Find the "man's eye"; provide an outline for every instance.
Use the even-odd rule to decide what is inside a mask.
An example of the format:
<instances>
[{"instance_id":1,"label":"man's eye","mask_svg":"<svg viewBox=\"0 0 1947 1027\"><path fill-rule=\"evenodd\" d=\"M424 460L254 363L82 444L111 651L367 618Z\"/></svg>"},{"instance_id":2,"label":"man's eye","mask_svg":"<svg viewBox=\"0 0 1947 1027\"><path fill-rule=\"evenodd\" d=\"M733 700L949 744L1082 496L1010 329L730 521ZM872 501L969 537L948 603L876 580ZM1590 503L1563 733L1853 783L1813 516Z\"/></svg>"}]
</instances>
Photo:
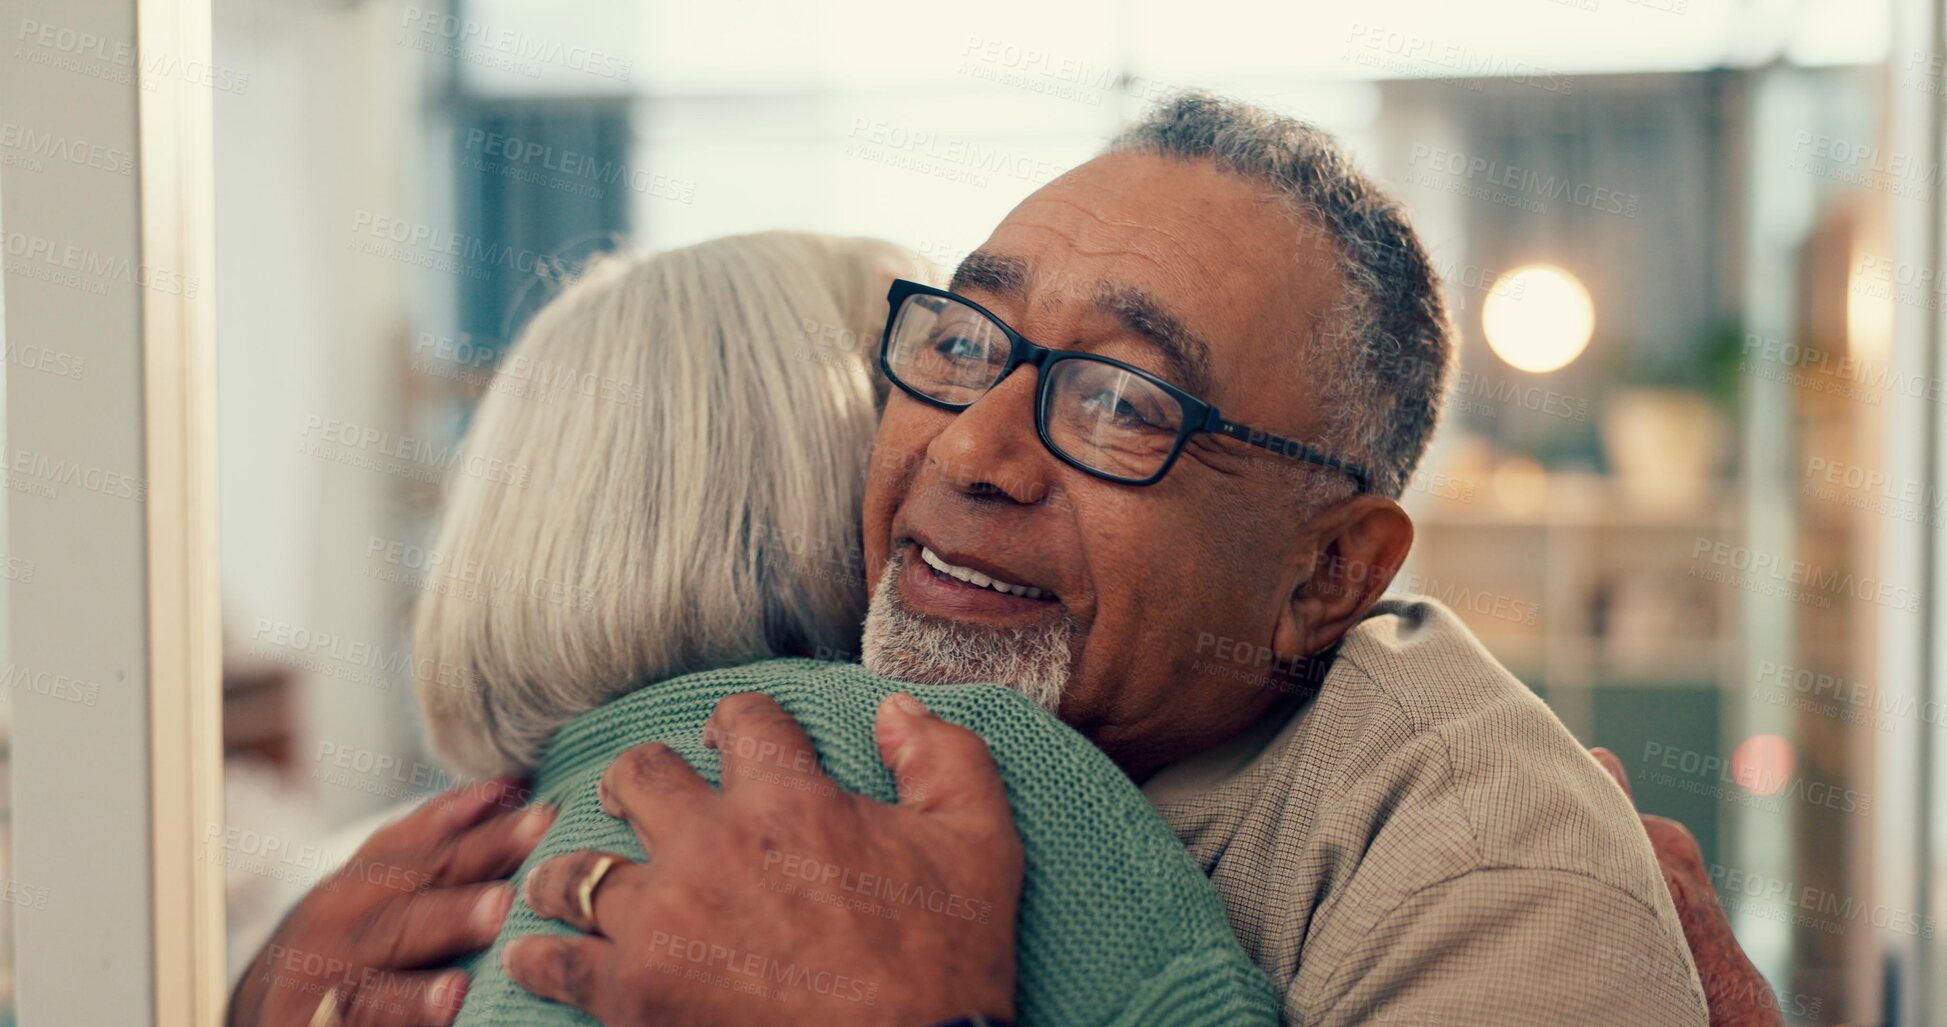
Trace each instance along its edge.
<instances>
[{"instance_id":1,"label":"man's eye","mask_svg":"<svg viewBox=\"0 0 1947 1027\"><path fill-rule=\"evenodd\" d=\"M985 347L979 343L964 336L956 335L935 340L934 350L940 355L949 359L959 361L985 359Z\"/></svg>"},{"instance_id":2,"label":"man's eye","mask_svg":"<svg viewBox=\"0 0 1947 1027\"><path fill-rule=\"evenodd\" d=\"M1097 417L1108 416L1117 421L1120 426L1138 429L1160 429L1164 427L1136 405L1114 392L1105 390L1094 393L1085 402L1086 408Z\"/></svg>"}]
</instances>

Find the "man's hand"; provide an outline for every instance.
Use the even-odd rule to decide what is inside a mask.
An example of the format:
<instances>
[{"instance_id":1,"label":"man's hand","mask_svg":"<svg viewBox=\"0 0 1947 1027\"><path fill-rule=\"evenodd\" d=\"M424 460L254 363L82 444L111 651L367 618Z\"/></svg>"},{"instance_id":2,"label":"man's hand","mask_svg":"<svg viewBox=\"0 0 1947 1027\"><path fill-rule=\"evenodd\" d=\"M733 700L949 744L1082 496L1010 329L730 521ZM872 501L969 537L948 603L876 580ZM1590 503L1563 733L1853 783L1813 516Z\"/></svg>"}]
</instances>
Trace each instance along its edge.
<instances>
[{"instance_id":1,"label":"man's hand","mask_svg":"<svg viewBox=\"0 0 1947 1027\"><path fill-rule=\"evenodd\" d=\"M554 815L546 806L521 807L522 792L511 781L497 780L448 791L375 833L344 866L322 881L292 910L241 979L228 1011L230 1027L341 1024L350 1027L440 1027L453 1021L469 982L463 970L425 970L487 947L496 936L512 901L511 885L505 882L542 838Z\"/></svg>"},{"instance_id":2,"label":"man's hand","mask_svg":"<svg viewBox=\"0 0 1947 1027\"><path fill-rule=\"evenodd\" d=\"M1705 991L1712 1027L1781 1027L1783 1021L1775 994L1737 942L1709 878L1697 842L1687 829L1671 819L1652 815L1640 815L1656 855ZM1590 752L1634 802L1625 767L1611 751L1597 747Z\"/></svg>"},{"instance_id":3,"label":"man's hand","mask_svg":"<svg viewBox=\"0 0 1947 1027\"><path fill-rule=\"evenodd\" d=\"M722 789L718 792L668 747L650 743L622 754L600 780L602 809L628 820L651 859L641 865L611 854L582 851L543 862L528 876L523 892L536 914L569 923L588 936L523 938L504 949L504 964L514 980L541 996L575 1006L608 1024L841 1022L911 1027L975 1015L1011 1019L1015 981L1014 927L1025 862L1001 779L982 739L937 717L908 695L894 695L880 706L875 727L879 754L898 781L899 805L889 805L842 790L821 771L814 748L798 723L768 696L747 693L723 699L704 728L704 742L722 754Z\"/></svg>"}]
</instances>

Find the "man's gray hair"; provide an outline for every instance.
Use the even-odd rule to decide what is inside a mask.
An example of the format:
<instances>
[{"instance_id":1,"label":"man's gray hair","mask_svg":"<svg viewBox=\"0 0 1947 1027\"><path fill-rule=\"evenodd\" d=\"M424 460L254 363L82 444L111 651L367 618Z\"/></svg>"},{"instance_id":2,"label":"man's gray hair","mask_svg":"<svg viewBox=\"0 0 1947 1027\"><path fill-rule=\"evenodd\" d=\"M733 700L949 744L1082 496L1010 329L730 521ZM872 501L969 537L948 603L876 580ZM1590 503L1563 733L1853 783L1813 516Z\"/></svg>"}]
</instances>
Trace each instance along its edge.
<instances>
[{"instance_id":1,"label":"man's gray hair","mask_svg":"<svg viewBox=\"0 0 1947 1027\"><path fill-rule=\"evenodd\" d=\"M1199 92L1168 98L1111 142L1108 153L1146 153L1186 160L1210 160L1221 170L1268 186L1282 196L1299 227L1301 248L1306 233L1323 231L1346 291L1310 342L1318 345L1305 359L1322 387L1317 399L1327 414L1322 430L1327 449L1371 469L1373 491L1397 498L1404 490L1436 427L1452 354L1451 329L1436 274L1401 205L1361 172L1328 133L1313 125L1240 102Z\"/></svg>"}]
</instances>

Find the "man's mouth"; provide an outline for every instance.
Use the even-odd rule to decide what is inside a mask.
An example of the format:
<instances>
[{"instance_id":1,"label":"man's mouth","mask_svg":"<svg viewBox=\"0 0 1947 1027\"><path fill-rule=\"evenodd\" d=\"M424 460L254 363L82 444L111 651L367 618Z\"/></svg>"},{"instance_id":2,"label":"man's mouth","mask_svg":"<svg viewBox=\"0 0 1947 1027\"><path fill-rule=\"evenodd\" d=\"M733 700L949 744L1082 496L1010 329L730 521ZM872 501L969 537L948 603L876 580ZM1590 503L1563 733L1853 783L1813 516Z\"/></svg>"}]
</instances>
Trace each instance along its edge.
<instances>
[{"instance_id":1,"label":"man's mouth","mask_svg":"<svg viewBox=\"0 0 1947 1027\"><path fill-rule=\"evenodd\" d=\"M920 557L938 576L955 579L975 586L1034 600L1041 600L1047 594L1039 587L1014 584L991 576L974 569L949 563L928 547L919 546Z\"/></svg>"},{"instance_id":2,"label":"man's mouth","mask_svg":"<svg viewBox=\"0 0 1947 1027\"><path fill-rule=\"evenodd\" d=\"M917 611L953 620L1000 624L1038 621L1061 609L1057 595L1049 588L1008 578L1009 571L972 555L945 554L914 538L907 542L899 592ZM1024 576L1017 571L1012 578Z\"/></svg>"}]
</instances>

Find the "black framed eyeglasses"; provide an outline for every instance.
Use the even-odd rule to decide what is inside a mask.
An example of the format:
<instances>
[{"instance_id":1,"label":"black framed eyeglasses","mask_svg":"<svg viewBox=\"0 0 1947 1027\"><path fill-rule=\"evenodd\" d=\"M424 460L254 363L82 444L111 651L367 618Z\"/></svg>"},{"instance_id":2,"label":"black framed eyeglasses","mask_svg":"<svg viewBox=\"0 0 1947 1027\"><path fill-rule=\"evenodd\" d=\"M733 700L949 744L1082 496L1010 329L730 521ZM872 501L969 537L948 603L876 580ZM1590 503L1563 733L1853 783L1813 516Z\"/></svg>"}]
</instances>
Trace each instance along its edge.
<instances>
[{"instance_id":1,"label":"black framed eyeglasses","mask_svg":"<svg viewBox=\"0 0 1947 1027\"><path fill-rule=\"evenodd\" d=\"M880 365L889 380L911 397L943 410L962 412L1024 363L1039 372L1034 421L1042 444L1060 460L1096 477L1133 486L1150 486L1164 477L1193 435L1215 432L1284 456L1341 471L1353 478L1362 492L1371 488L1367 470L1307 445L1225 419L1216 408L1149 372L1104 356L1037 345L974 302L944 290L901 279L893 282L888 294L890 312L881 346Z\"/></svg>"}]
</instances>

